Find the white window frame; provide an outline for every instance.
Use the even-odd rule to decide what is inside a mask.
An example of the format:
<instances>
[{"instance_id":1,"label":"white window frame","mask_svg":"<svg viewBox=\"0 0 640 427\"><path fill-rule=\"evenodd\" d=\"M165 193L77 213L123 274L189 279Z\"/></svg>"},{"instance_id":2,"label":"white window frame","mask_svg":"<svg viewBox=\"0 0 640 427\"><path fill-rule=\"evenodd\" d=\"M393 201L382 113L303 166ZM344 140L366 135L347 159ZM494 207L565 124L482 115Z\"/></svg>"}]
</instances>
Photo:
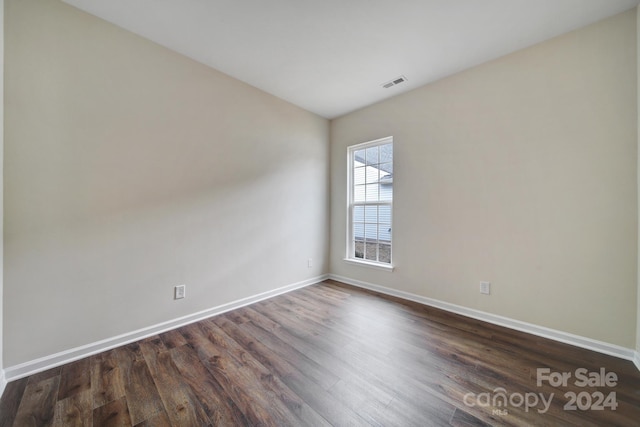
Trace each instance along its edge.
<instances>
[{"instance_id":1,"label":"white window frame","mask_svg":"<svg viewBox=\"0 0 640 427\"><path fill-rule=\"evenodd\" d=\"M394 142L392 136L387 137L350 146L347 149L348 153L347 157L348 161L347 170L347 211L346 256L343 261L364 266L376 268L388 271L393 271L394 267L393 262L393 231L390 235L390 263L364 259L355 257L354 236L354 225L353 216L354 206L388 205L391 209L391 230L393 230L393 195L391 201L359 202L354 202L354 174L355 170L354 166L354 156L357 151ZM394 163L392 158L392 165Z\"/></svg>"}]
</instances>

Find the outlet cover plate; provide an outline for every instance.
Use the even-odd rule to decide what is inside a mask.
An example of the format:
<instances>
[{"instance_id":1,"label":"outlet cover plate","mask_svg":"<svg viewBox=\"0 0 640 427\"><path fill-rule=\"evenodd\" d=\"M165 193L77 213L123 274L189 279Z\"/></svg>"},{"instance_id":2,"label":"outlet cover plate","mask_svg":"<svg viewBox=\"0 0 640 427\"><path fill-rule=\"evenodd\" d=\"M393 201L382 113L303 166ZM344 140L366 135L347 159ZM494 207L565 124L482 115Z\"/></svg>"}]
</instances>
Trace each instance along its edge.
<instances>
[{"instance_id":1,"label":"outlet cover plate","mask_svg":"<svg viewBox=\"0 0 640 427\"><path fill-rule=\"evenodd\" d=\"M489 295L490 293L491 282L482 281L480 283L480 293L483 294Z\"/></svg>"},{"instance_id":2,"label":"outlet cover plate","mask_svg":"<svg viewBox=\"0 0 640 427\"><path fill-rule=\"evenodd\" d=\"M180 299L185 298L186 294L186 285L177 285L179 286L175 286L174 300L175 299Z\"/></svg>"}]
</instances>

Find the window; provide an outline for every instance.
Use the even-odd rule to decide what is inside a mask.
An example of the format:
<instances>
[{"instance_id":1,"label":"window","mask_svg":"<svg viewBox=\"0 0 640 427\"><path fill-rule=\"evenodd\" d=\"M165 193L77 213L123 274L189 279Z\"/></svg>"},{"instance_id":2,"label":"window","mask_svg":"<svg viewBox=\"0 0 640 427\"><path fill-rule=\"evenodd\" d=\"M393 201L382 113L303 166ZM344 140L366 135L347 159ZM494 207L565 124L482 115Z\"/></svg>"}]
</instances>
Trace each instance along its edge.
<instances>
[{"instance_id":1,"label":"window","mask_svg":"<svg viewBox=\"0 0 640 427\"><path fill-rule=\"evenodd\" d=\"M392 260L392 211L393 189L393 137L387 137L382 139L352 146L348 150L349 177L348 230L347 259L360 262L369 263L390 267Z\"/></svg>"}]
</instances>

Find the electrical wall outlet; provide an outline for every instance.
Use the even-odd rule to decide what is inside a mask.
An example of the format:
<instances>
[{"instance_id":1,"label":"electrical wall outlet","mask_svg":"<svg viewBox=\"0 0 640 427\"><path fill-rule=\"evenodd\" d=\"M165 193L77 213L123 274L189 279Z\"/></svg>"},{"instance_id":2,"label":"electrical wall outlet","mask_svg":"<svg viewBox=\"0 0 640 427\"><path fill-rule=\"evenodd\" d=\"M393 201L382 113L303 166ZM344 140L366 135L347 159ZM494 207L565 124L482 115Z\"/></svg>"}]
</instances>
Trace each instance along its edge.
<instances>
[{"instance_id":1,"label":"electrical wall outlet","mask_svg":"<svg viewBox=\"0 0 640 427\"><path fill-rule=\"evenodd\" d=\"M313 265L312 258L309 258L308 261L308 268L311 268Z\"/></svg>"},{"instance_id":2,"label":"electrical wall outlet","mask_svg":"<svg viewBox=\"0 0 640 427\"><path fill-rule=\"evenodd\" d=\"M480 283L480 293L483 294L489 295L490 293L491 282L482 281Z\"/></svg>"},{"instance_id":3,"label":"electrical wall outlet","mask_svg":"<svg viewBox=\"0 0 640 427\"><path fill-rule=\"evenodd\" d=\"M182 284L184 285L181 285L175 286L174 293L174 299L180 299L185 298L186 294L186 285Z\"/></svg>"}]
</instances>

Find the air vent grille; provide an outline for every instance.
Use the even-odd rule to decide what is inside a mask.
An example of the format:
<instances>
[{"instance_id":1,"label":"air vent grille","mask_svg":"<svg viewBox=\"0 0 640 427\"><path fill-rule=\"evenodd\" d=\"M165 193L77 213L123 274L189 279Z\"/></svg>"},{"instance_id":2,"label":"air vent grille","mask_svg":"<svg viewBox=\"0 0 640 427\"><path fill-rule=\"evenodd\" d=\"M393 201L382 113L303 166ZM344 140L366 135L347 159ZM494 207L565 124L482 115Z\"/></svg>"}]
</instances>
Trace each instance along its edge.
<instances>
[{"instance_id":1,"label":"air vent grille","mask_svg":"<svg viewBox=\"0 0 640 427\"><path fill-rule=\"evenodd\" d=\"M390 88L394 86L404 82L407 81L406 77L404 76L400 76L396 78L383 84L382 85L383 88Z\"/></svg>"}]
</instances>

